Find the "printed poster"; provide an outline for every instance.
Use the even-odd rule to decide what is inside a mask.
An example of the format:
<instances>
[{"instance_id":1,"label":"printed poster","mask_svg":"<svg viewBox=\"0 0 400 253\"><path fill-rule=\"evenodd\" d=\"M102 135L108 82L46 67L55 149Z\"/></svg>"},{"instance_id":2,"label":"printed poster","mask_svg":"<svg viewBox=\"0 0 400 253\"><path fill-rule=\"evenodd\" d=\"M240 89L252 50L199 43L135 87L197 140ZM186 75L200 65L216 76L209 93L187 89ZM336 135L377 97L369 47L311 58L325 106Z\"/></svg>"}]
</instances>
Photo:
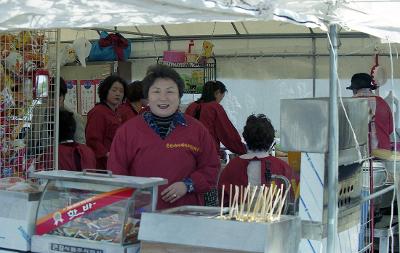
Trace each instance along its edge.
<instances>
[{"instance_id":1,"label":"printed poster","mask_svg":"<svg viewBox=\"0 0 400 253\"><path fill-rule=\"evenodd\" d=\"M95 103L96 95L95 96L96 90L96 86L94 80L80 80L80 96L81 114L86 116L88 112L94 107Z\"/></svg>"},{"instance_id":2,"label":"printed poster","mask_svg":"<svg viewBox=\"0 0 400 253\"><path fill-rule=\"evenodd\" d=\"M66 80L67 92L66 96L65 97L64 104L67 109L76 113L78 112L78 97L77 80Z\"/></svg>"},{"instance_id":3,"label":"printed poster","mask_svg":"<svg viewBox=\"0 0 400 253\"><path fill-rule=\"evenodd\" d=\"M102 80L103 79L95 79L97 80L93 80L95 81L96 89L96 103L99 103L100 101L99 94L98 96L98 91L99 85Z\"/></svg>"}]
</instances>

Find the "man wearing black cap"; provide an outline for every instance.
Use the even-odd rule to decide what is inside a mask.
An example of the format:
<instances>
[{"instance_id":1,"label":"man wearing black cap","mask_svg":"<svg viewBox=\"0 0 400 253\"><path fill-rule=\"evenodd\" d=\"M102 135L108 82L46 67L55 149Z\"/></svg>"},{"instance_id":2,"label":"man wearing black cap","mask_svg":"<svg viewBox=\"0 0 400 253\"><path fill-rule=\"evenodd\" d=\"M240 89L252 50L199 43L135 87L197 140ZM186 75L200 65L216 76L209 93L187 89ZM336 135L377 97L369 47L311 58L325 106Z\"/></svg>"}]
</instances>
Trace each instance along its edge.
<instances>
[{"instance_id":1,"label":"man wearing black cap","mask_svg":"<svg viewBox=\"0 0 400 253\"><path fill-rule=\"evenodd\" d=\"M351 85L345 89L353 90L353 97L367 97L369 102L369 106L371 110L372 117L370 121L369 127L370 131L370 141L372 149L382 149L391 150L391 145L390 136L393 131L393 120L391 110L390 108L383 98L375 95L372 91L378 87L372 84L372 79L370 75L366 73L357 73L352 76L351 81Z\"/></svg>"}]
</instances>

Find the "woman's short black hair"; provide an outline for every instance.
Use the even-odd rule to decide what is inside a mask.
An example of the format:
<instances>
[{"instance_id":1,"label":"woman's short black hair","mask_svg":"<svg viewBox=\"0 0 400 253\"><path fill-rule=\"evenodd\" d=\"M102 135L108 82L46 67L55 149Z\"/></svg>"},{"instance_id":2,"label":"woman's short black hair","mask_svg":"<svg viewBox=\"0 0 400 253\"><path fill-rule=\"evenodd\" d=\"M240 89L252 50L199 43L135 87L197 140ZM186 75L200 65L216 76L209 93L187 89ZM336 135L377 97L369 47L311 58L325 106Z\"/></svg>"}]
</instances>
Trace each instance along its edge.
<instances>
[{"instance_id":1,"label":"woman's short black hair","mask_svg":"<svg viewBox=\"0 0 400 253\"><path fill-rule=\"evenodd\" d=\"M143 93L143 85L142 81L135 81L133 82L127 86L126 98L131 102L135 102L139 101L144 98Z\"/></svg>"},{"instance_id":2,"label":"woman's short black hair","mask_svg":"<svg viewBox=\"0 0 400 253\"><path fill-rule=\"evenodd\" d=\"M184 88L184 82L183 80L177 72L172 68L168 66L159 64L157 64L149 67L147 71L146 76L143 80L143 92L144 98L148 98L148 93L150 88L154 83L156 79L161 78L166 78L170 79L176 83L178 88L180 97L182 97Z\"/></svg>"},{"instance_id":3,"label":"woman's short black hair","mask_svg":"<svg viewBox=\"0 0 400 253\"><path fill-rule=\"evenodd\" d=\"M60 109L59 114L59 142L70 140L73 140L76 129L76 122L73 116L73 113L64 109Z\"/></svg>"},{"instance_id":4,"label":"woman's short black hair","mask_svg":"<svg viewBox=\"0 0 400 253\"><path fill-rule=\"evenodd\" d=\"M99 97L101 102L106 102L106 101L108 94L108 93L112 86L115 82L119 82L123 85L124 91L124 97L126 96L127 84L127 82L122 78L116 75L111 75L106 78L99 84L98 93Z\"/></svg>"},{"instance_id":5,"label":"woman's short black hair","mask_svg":"<svg viewBox=\"0 0 400 253\"><path fill-rule=\"evenodd\" d=\"M60 85L59 96L61 96L65 97L68 91L68 90L65 80L61 77L60 76L59 83Z\"/></svg>"},{"instance_id":6,"label":"woman's short black hair","mask_svg":"<svg viewBox=\"0 0 400 253\"><path fill-rule=\"evenodd\" d=\"M220 91L220 93L225 93L227 90L225 85L220 81L208 81L204 84L201 97L195 102L211 102L216 100L215 93L216 91Z\"/></svg>"},{"instance_id":7,"label":"woman's short black hair","mask_svg":"<svg viewBox=\"0 0 400 253\"><path fill-rule=\"evenodd\" d=\"M246 124L244 128L243 135L249 149L252 150L263 150L267 151L270 147L274 140L275 136L275 132L274 128L271 123L271 122L264 114L260 114L256 115L252 114L247 119Z\"/></svg>"}]
</instances>

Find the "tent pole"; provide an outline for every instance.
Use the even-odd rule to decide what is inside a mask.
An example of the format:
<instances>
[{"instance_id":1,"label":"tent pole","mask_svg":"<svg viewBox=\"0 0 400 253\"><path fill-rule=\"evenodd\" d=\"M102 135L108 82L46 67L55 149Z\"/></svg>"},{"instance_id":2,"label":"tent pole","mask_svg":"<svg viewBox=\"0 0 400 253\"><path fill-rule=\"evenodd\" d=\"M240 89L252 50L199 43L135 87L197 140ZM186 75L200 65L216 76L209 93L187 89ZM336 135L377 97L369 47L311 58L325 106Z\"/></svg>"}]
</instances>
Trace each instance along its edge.
<instances>
[{"instance_id":1,"label":"tent pole","mask_svg":"<svg viewBox=\"0 0 400 253\"><path fill-rule=\"evenodd\" d=\"M338 107L337 62L337 50L338 46L337 41L337 25L329 25L329 33L331 40L332 46L329 46L330 50L330 61L329 104L329 133L328 166L328 222L327 245L327 253L336 253L336 246L338 210L337 200L338 174L338 135L339 131L338 116Z\"/></svg>"},{"instance_id":2,"label":"tent pole","mask_svg":"<svg viewBox=\"0 0 400 253\"><path fill-rule=\"evenodd\" d=\"M54 139L54 169L59 169L58 166L58 161L59 159L58 154L59 132L59 110L60 88L60 75L61 55L60 51L61 35L61 29L57 29L56 32L56 74L55 79L56 88L54 92L55 98L54 97L55 103L54 108L55 113L54 134L55 134Z\"/></svg>"},{"instance_id":3,"label":"tent pole","mask_svg":"<svg viewBox=\"0 0 400 253\"><path fill-rule=\"evenodd\" d=\"M312 38L312 66L313 84L313 98L317 97L316 96L316 38Z\"/></svg>"}]
</instances>

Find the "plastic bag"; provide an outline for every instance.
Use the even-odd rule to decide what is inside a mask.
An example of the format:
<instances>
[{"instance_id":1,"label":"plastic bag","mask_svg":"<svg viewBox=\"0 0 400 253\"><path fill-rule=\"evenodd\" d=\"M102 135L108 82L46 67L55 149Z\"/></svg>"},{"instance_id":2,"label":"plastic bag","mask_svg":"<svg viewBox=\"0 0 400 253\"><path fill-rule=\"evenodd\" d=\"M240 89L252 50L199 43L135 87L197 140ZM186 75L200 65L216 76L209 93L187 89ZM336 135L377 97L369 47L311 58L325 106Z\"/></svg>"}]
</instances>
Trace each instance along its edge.
<instances>
[{"instance_id":1,"label":"plastic bag","mask_svg":"<svg viewBox=\"0 0 400 253\"><path fill-rule=\"evenodd\" d=\"M112 33L108 34L107 32L100 32L100 38L98 42L93 43L89 54L88 61L116 61L114 60L122 61L128 59L130 55L131 51L131 43L121 35L118 33Z\"/></svg>"},{"instance_id":2,"label":"plastic bag","mask_svg":"<svg viewBox=\"0 0 400 253\"><path fill-rule=\"evenodd\" d=\"M83 67L86 67L86 59L89 55L92 47L92 45L86 38L80 37L81 38L77 38L73 43L72 46L74 49L78 58L78 59Z\"/></svg>"}]
</instances>

